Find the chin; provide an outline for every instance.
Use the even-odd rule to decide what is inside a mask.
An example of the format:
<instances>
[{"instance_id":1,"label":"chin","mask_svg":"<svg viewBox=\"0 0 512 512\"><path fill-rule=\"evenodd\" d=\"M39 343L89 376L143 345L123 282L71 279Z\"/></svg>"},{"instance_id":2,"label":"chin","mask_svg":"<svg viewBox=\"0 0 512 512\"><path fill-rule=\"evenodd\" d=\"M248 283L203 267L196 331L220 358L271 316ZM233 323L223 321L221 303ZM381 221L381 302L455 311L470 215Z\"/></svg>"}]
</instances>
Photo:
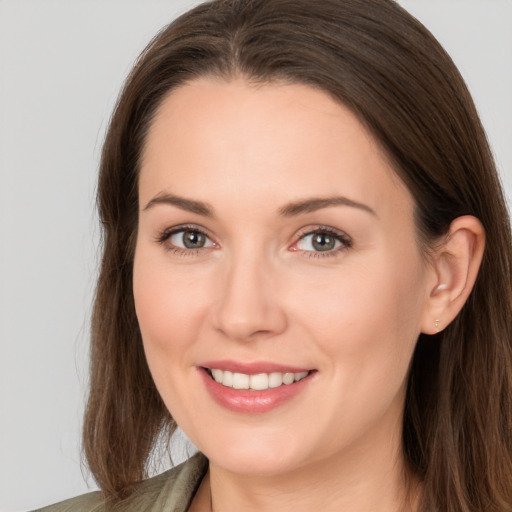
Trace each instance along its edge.
<instances>
[{"instance_id":1,"label":"chin","mask_svg":"<svg viewBox=\"0 0 512 512\"><path fill-rule=\"evenodd\" d=\"M239 431L234 433L232 429L222 435L215 436L214 443L207 441L203 443L199 442L197 446L208 458L212 464L232 473L243 475L270 477L290 472L305 464L307 459L306 454L305 436L298 432L294 435L290 435L289 429L284 429L284 432L271 432L269 428L264 428L265 432L256 432L254 428L246 428L242 425Z\"/></svg>"}]
</instances>

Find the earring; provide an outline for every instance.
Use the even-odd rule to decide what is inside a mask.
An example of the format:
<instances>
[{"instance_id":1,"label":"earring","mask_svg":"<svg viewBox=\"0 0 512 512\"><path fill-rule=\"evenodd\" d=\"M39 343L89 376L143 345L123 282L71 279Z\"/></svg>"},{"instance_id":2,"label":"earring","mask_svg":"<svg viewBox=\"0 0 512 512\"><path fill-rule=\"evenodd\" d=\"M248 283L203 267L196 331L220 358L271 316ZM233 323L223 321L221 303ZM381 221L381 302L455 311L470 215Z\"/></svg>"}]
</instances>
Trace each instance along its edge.
<instances>
[{"instance_id":1,"label":"earring","mask_svg":"<svg viewBox=\"0 0 512 512\"><path fill-rule=\"evenodd\" d=\"M437 333L438 333L440 329L439 328L440 321L441 320L437 319L435 321L435 329Z\"/></svg>"}]
</instances>

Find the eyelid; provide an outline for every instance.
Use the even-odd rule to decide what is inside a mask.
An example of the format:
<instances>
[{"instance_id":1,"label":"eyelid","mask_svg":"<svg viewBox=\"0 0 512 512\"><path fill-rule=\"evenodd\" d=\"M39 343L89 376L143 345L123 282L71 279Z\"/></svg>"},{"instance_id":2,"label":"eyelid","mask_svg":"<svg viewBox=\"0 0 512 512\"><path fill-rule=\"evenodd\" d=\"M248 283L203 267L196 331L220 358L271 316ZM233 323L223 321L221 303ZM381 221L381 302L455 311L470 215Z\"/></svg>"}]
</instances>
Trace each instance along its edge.
<instances>
[{"instance_id":1,"label":"eyelid","mask_svg":"<svg viewBox=\"0 0 512 512\"><path fill-rule=\"evenodd\" d=\"M297 239L288 250L305 253L307 256L324 257L336 255L340 252L352 247L352 238L345 232L330 226L319 225L315 226L308 226L307 228L303 228L297 235ZM296 247L298 243L306 237L315 234L326 234L334 238L341 243L341 246L327 251L316 251L300 249Z\"/></svg>"},{"instance_id":2,"label":"eyelid","mask_svg":"<svg viewBox=\"0 0 512 512\"><path fill-rule=\"evenodd\" d=\"M353 242L351 237L345 232L330 226L320 225L304 227L298 232L296 240L288 250L302 253L310 257L324 257L333 256L351 247ZM207 229L194 224L185 224L171 227L164 230L156 237L155 241L165 246L167 250L184 255L190 255L197 254L202 251L214 248L219 248L219 245L209 233ZM200 233L211 241L212 245L206 247L196 248L183 248L178 246L166 244L170 237L184 231L192 231ZM342 244L338 247L325 251L317 251L300 249L296 247L299 242L308 236L319 233L330 235Z\"/></svg>"},{"instance_id":3,"label":"eyelid","mask_svg":"<svg viewBox=\"0 0 512 512\"><path fill-rule=\"evenodd\" d=\"M184 224L182 225L178 225L167 228L161 231L156 237L157 241L165 239L174 234L178 233L182 231L195 231L203 234L209 238L211 237L206 229L200 226L192 224Z\"/></svg>"},{"instance_id":4,"label":"eyelid","mask_svg":"<svg viewBox=\"0 0 512 512\"><path fill-rule=\"evenodd\" d=\"M155 238L156 242L166 247L166 249L174 252L189 255L194 254L202 250L205 250L213 248L218 248L218 244L205 228L192 224L186 224L182 225L179 225L168 228L159 233ZM196 248L183 248L178 246L166 244L172 236L178 233L189 231L200 233L213 243L211 245L206 247Z\"/></svg>"}]
</instances>

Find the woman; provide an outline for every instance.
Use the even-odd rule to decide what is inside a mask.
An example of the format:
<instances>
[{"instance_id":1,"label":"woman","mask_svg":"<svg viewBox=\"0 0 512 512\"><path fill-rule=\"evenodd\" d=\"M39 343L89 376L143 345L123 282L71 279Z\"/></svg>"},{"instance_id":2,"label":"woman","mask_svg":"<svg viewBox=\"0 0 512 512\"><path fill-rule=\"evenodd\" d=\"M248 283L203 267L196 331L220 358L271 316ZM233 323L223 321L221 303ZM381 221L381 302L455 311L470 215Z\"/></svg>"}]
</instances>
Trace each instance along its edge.
<instances>
[{"instance_id":1,"label":"woman","mask_svg":"<svg viewBox=\"0 0 512 512\"><path fill-rule=\"evenodd\" d=\"M323 510L508 511L512 509L512 443L511 250L510 223L487 141L468 91L450 59L424 27L389 0L217 0L194 8L160 33L146 49L126 82L110 125L103 151L98 194L105 239L93 321L91 390L84 426L84 447L88 463L102 491L57 505L52 510L161 510ZM145 467L159 440L168 438L178 423L201 452L181 466L145 482Z\"/></svg>"}]
</instances>

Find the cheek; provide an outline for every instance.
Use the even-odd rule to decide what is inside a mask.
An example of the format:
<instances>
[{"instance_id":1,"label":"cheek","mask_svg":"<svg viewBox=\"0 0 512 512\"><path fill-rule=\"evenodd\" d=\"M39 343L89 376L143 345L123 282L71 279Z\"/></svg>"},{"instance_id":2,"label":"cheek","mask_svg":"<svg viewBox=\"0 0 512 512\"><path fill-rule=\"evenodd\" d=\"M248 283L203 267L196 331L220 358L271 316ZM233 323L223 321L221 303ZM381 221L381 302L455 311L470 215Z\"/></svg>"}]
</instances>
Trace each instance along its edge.
<instances>
[{"instance_id":1,"label":"cheek","mask_svg":"<svg viewBox=\"0 0 512 512\"><path fill-rule=\"evenodd\" d=\"M147 247L141 247L135 252L133 288L136 312L142 337L147 362L156 387L171 414L179 424L186 425L190 415L197 416L196 422L201 422L199 411L188 407L186 398L189 394L195 374L194 365L196 354L194 348L201 337L200 329L204 322L204 317L208 310L207 303L209 292L203 278L184 268L171 268L165 254L159 254Z\"/></svg>"},{"instance_id":2,"label":"cheek","mask_svg":"<svg viewBox=\"0 0 512 512\"><path fill-rule=\"evenodd\" d=\"M312 294L307 319L303 325L322 352L322 367L330 387L324 394L323 404L319 403L313 415L321 418L327 407L331 420L328 427L328 435L332 437L334 443L345 443L347 439L355 439L387 417L391 421L396 421L402 410L408 370L418 335L422 302L421 297L422 271L418 265L396 259L396 261L374 260L372 265L357 268L351 265L342 271L337 278L327 281Z\"/></svg>"},{"instance_id":3,"label":"cheek","mask_svg":"<svg viewBox=\"0 0 512 512\"><path fill-rule=\"evenodd\" d=\"M302 320L303 326L321 347L331 366L333 372L340 372L340 378L363 384L389 382L389 375L396 376L395 386L405 378L414 347L419 334L423 302L423 282L424 278L421 261L413 254L403 255L391 252L380 258L372 258L365 262L361 260L340 267L339 272L308 284L308 301L296 304L302 313L294 315Z\"/></svg>"},{"instance_id":4,"label":"cheek","mask_svg":"<svg viewBox=\"0 0 512 512\"><path fill-rule=\"evenodd\" d=\"M370 266L348 265L338 272L327 275L322 279L315 275L315 282L308 283L306 296L307 300L296 300L296 308L302 310L300 316L309 322L316 324L315 329L320 334L342 327L341 334L345 329L365 331L372 326L380 326L405 332L419 326L419 314L421 307L421 288L422 276L418 269L410 265L391 265L387 264ZM296 298L306 294L295 293Z\"/></svg>"},{"instance_id":5,"label":"cheek","mask_svg":"<svg viewBox=\"0 0 512 512\"><path fill-rule=\"evenodd\" d=\"M184 268L170 269L164 254L152 254L152 251L142 248L136 252L134 264L134 279L133 288L136 311L147 355L150 361L153 352L164 353L177 353L185 349L196 337L201 324L200 319L208 309L207 306L208 288L205 280Z\"/></svg>"}]
</instances>

